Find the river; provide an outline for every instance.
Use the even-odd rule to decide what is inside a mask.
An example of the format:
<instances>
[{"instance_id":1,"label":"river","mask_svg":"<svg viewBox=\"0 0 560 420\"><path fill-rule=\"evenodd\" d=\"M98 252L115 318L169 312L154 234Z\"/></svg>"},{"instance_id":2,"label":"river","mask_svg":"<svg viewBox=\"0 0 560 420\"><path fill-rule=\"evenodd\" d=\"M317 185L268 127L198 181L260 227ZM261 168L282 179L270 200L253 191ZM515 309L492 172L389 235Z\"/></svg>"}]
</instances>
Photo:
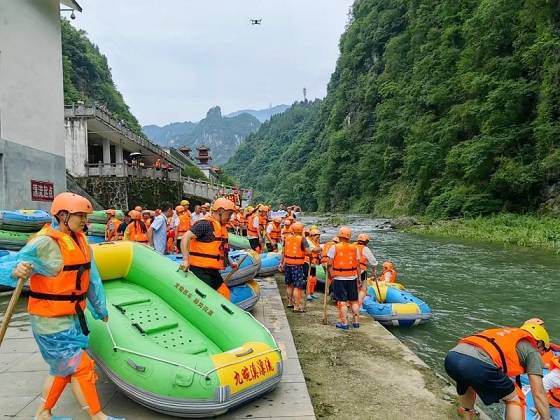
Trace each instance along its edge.
<instances>
[{"instance_id":1,"label":"river","mask_svg":"<svg viewBox=\"0 0 560 420\"><path fill-rule=\"evenodd\" d=\"M392 230L380 230L373 227L380 224L380 220L348 216L348 226L352 228L355 237L359 233L368 233L372 238L370 246L379 262L390 260L396 265L400 282L431 306L434 316L432 321L424 325L407 329L395 328L391 331L437 372L444 374L443 361L446 353L461 337L481 330L498 326L518 326L526 319L536 317L543 319L553 341L560 342L560 282L560 257L549 252L522 248L506 248L490 244L416 235ZM336 228L328 225L320 225L324 235L323 241L336 234ZM309 224L322 219L305 218ZM489 414L496 415L496 410L490 410Z\"/></svg>"}]
</instances>

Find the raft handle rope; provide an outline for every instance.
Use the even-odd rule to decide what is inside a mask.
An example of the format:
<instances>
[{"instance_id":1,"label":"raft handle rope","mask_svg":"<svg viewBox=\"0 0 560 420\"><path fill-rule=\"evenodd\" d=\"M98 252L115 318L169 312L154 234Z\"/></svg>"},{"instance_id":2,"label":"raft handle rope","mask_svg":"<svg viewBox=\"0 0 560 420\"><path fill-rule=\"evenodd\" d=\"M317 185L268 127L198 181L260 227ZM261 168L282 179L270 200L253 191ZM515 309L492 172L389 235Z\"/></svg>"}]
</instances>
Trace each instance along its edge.
<instances>
[{"instance_id":1,"label":"raft handle rope","mask_svg":"<svg viewBox=\"0 0 560 420\"><path fill-rule=\"evenodd\" d=\"M118 350L132 354L149 359L172 365L173 366L181 367L202 377L208 379L211 374L221 369L235 365L239 362L231 362L212 369L205 373L180 363L153 356L122 347L118 346L110 329L109 325L105 323L108 332L112 342L113 352ZM277 352L281 354L281 350L277 347L275 348L255 354L246 360L249 360L272 353ZM250 355L250 352L246 353Z\"/></svg>"}]
</instances>

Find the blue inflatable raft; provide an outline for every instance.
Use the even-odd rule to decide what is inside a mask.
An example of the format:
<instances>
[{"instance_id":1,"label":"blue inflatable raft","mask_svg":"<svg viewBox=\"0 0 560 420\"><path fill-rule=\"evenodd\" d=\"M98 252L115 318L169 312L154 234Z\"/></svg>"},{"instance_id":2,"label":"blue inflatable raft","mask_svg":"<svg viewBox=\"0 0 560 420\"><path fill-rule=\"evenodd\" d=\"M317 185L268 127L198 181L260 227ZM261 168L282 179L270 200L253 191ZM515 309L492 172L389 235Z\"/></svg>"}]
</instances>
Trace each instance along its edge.
<instances>
[{"instance_id":1,"label":"blue inflatable raft","mask_svg":"<svg viewBox=\"0 0 560 420\"><path fill-rule=\"evenodd\" d=\"M384 326L393 326L408 327L418 325L426 322L432 318L432 312L430 307L423 301L405 290L400 290L387 284L380 283L378 288L382 298L379 300L377 286L368 288L368 293L363 302L363 310Z\"/></svg>"},{"instance_id":2,"label":"blue inflatable raft","mask_svg":"<svg viewBox=\"0 0 560 420\"><path fill-rule=\"evenodd\" d=\"M42 210L24 210L10 211L4 210L6 211L0 211L0 230L19 232L36 232L40 230L45 223L49 223L52 221L50 214Z\"/></svg>"},{"instance_id":3,"label":"blue inflatable raft","mask_svg":"<svg viewBox=\"0 0 560 420\"><path fill-rule=\"evenodd\" d=\"M258 275L262 277L274 275L278 271L278 267L281 261L281 253L277 252L268 252L260 255L261 259L261 266Z\"/></svg>"}]
</instances>

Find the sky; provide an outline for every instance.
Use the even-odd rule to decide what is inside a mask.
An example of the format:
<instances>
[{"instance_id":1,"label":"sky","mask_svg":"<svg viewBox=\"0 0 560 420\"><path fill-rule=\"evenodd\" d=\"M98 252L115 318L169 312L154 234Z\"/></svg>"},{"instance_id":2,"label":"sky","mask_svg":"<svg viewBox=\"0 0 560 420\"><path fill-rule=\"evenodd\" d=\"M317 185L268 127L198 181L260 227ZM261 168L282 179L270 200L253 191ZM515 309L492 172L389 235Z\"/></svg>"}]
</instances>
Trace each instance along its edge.
<instances>
[{"instance_id":1,"label":"sky","mask_svg":"<svg viewBox=\"0 0 560 420\"><path fill-rule=\"evenodd\" d=\"M90 39L108 59L115 83L133 112L142 125L153 124L161 125L178 121L197 121L203 118L210 107L220 105L224 114L243 109L262 109L282 103L289 104L303 99L303 88L307 87L308 99L324 97L330 76L334 70L339 53L338 44L348 19L348 11L354 0L78 0L84 13L77 13L72 23L75 27L86 30ZM262 18L262 25L251 25L250 18Z\"/></svg>"}]
</instances>

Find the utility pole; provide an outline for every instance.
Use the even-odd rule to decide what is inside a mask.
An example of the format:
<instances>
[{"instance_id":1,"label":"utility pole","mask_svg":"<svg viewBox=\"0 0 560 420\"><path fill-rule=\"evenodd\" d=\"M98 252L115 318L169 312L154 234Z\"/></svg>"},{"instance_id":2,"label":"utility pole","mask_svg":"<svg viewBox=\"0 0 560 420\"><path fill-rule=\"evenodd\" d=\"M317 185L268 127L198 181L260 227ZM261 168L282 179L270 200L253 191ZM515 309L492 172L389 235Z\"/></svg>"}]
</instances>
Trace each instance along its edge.
<instances>
[{"instance_id":1,"label":"utility pole","mask_svg":"<svg viewBox=\"0 0 560 420\"><path fill-rule=\"evenodd\" d=\"M304 86L303 90L304 102L307 102L307 90Z\"/></svg>"}]
</instances>

